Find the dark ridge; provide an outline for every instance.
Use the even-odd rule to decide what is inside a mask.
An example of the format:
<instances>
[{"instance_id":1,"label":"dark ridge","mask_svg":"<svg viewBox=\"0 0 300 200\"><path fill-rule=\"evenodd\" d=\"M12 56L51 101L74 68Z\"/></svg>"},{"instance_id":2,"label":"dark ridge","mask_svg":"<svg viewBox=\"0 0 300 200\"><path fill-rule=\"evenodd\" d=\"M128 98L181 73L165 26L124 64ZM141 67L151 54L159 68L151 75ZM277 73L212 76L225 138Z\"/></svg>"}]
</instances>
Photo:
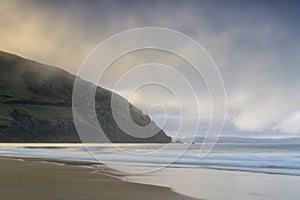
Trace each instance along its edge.
<instances>
[{"instance_id":1,"label":"dark ridge","mask_svg":"<svg viewBox=\"0 0 300 200\"><path fill-rule=\"evenodd\" d=\"M73 85L76 77L73 75L59 68L46 65L22 58L18 56L0 51L0 142L81 142L76 130L73 119L72 110L72 99ZM97 87L95 98L95 105L98 120L105 134L112 142L123 143L170 143L172 139L161 130L154 136L147 138L136 138L129 135L124 132L118 127L113 118L110 104L111 100L112 92L101 87ZM153 123L149 117L143 114L143 112L129 103L129 108L130 114L134 122L141 126ZM92 84L83 80L82 80L87 88ZM118 97L120 102L128 101L118 95ZM124 108L119 111L124 112ZM87 126L93 126L88 124Z\"/></svg>"}]
</instances>

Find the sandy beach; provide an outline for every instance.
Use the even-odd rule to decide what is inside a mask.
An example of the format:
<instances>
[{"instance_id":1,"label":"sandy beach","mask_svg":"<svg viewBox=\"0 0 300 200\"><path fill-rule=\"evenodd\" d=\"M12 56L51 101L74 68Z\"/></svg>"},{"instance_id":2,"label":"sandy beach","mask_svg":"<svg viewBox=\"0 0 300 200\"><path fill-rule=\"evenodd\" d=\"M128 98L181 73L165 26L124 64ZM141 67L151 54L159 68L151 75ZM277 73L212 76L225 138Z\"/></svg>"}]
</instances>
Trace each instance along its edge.
<instances>
[{"instance_id":1,"label":"sandy beach","mask_svg":"<svg viewBox=\"0 0 300 200\"><path fill-rule=\"evenodd\" d=\"M92 173L93 170L89 168L85 168L77 165L61 165L53 163L48 163L37 161L39 160L33 161L26 160L22 161L13 159L0 158L0 199L19 200L30 200L37 199L41 200L66 199L75 199L98 200L100 199L115 200L123 199L138 200L142 199L147 200L153 199L160 200L192 200L192 199L173 192L169 188L139 184L125 182L105 175Z\"/></svg>"},{"instance_id":2,"label":"sandy beach","mask_svg":"<svg viewBox=\"0 0 300 200\"><path fill-rule=\"evenodd\" d=\"M199 147L196 143L182 158L172 165L159 170L153 171L161 167L163 163L178 153L179 146L173 143L173 150L167 155L163 154L155 157L150 155L142 156L123 154L114 155L114 148L104 144L94 149L103 155L101 162L92 159L89 153L82 146L73 144L4 144L0 145L0 199L109 199L154 199L179 199L183 200L190 199L227 200L272 200L276 199L299 200L300 175L299 170L299 145L279 145L273 144L268 146L269 152L265 152L266 145L242 145L222 145L216 146L215 151L204 160L200 160L196 157ZM140 151L157 149L161 145L153 144L144 145L119 144L123 149ZM113 169L100 163L109 163L107 159L113 159L118 168ZM140 174L124 173L128 168L134 172L140 170L153 172ZM125 170L117 171L121 167ZM232 153L238 151L245 153Z\"/></svg>"}]
</instances>

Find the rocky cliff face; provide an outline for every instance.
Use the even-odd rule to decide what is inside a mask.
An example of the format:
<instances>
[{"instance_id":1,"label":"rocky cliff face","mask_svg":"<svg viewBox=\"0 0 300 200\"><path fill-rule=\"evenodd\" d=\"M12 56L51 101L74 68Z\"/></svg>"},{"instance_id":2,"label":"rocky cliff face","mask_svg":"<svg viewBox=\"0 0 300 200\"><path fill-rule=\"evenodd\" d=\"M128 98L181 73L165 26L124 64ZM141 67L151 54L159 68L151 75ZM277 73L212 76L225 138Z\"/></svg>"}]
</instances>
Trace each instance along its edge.
<instances>
[{"instance_id":1,"label":"rocky cliff face","mask_svg":"<svg viewBox=\"0 0 300 200\"><path fill-rule=\"evenodd\" d=\"M45 65L10 54L4 52L0 52L0 142L81 142L79 138L73 121L72 108L72 94L75 77L67 72L55 67ZM95 98L96 111L98 120L106 136L113 142L126 143L142 142L147 143L167 143L172 140L161 130L154 136L147 138L135 138L125 133L118 127L113 118L110 104L112 92L99 87L98 86ZM152 123L150 118L142 113L139 109L130 104L130 113L133 121L142 126ZM121 102L126 100L119 96Z\"/></svg>"}]
</instances>

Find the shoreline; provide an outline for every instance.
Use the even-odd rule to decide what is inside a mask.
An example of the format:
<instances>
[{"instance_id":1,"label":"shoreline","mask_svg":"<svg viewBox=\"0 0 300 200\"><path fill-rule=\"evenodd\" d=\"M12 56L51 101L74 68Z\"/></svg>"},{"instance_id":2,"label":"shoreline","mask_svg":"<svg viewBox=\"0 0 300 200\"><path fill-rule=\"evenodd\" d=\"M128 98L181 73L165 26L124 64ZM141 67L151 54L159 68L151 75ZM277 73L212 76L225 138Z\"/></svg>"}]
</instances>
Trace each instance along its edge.
<instances>
[{"instance_id":1,"label":"shoreline","mask_svg":"<svg viewBox=\"0 0 300 200\"><path fill-rule=\"evenodd\" d=\"M40 199L110 199L115 200L124 199L129 199L133 200L138 199L152 200L154 197L158 200L170 199L171 200L195 200L195 198L188 197L175 192L171 188L146 184L134 183L128 181L122 180L121 176L114 176L109 173L105 172L105 166L101 172L95 165L100 166L99 163L91 162L61 160L57 159L49 159L26 157L0 156L0 199L33 199L37 197ZM93 174L93 169L98 171Z\"/></svg>"},{"instance_id":2,"label":"shoreline","mask_svg":"<svg viewBox=\"0 0 300 200\"><path fill-rule=\"evenodd\" d=\"M167 167L162 170L155 170L151 173L141 174L135 172L135 167L139 170L148 170L160 166L159 158L147 157L139 158L123 157L123 154L116 157L112 156L114 152L112 148L106 145L98 145L96 150L101 150L105 155L103 162L93 159L88 152L81 148L69 148L70 144L64 144L62 148L56 144L51 146L38 144L35 148L30 145L23 149L24 145L17 147L14 143L13 148L6 147L2 148L0 157L8 159L21 160L25 162L41 163L37 165L57 165L72 172L71 167L84 168L86 173L93 176L101 176L100 179L113 178L113 185L117 185L123 181L127 188L129 183L141 184L152 188L144 193L156 197L153 193L153 186L168 193L161 199L178 199L177 197L173 197L174 193L181 196L179 199L208 199L212 200L229 199L243 199L248 200L257 199L266 200L283 199L294 200L298 194L298 186L300 182L299 170L294 170L295 164L292 159L298 156L298 146L294 151L294 147L286 153L282 155L277 153L278 146L273 147L272 153L257 155L262 157L253 158L254 151L245 151L253 154L252 157L245 154L241 155L230 153L232 146L218 149L217 153L226 150L217 161L223 158L230 162L230 166L223 162L219 165L215 161L210 165L200 163L196 165L186 160L177 163ZM157 145L147 147L135 147L129 146L127 149L132 150L157 149ZM116 163L122 167L120 171L111 168L106 163L107 160L113 160L108 162ZM131 195L136 193L136 186L129 185ZM119 187L111 187L104 190L115 193ZM133 173L121 172L132 166ZM259 167L246 167L254 165L248 161L255 161L255 165L259 165ZM13 171L9 168L11 177L17 177ZM275 168L271 166L284 166L289 168ZM264 168L267 161L272 163L267 164L272 167ZM193 155L193 151L187 154L187 158ZM238 166L233 162L238 157ZM59 178L66 179L65 173ZM279 162L273 162L274 158L278 158ZM167 159L172 156L161 155ZM119 197L113 198L109 197L108 199L119 199ZM264 146L259 150L265 150ZM238 147L237 150L245 148ZM12 168L18 166L16 163ZM94 180L94 177L90 180L86 182ZM136 196L131 198L138 199ZM209 161L214 159L213 156ZM87 184L84 180L83 184ZM122 195L127 197L127 194ZM275 157L272 156L276 153Z\"/></svg>"}]
</instances>

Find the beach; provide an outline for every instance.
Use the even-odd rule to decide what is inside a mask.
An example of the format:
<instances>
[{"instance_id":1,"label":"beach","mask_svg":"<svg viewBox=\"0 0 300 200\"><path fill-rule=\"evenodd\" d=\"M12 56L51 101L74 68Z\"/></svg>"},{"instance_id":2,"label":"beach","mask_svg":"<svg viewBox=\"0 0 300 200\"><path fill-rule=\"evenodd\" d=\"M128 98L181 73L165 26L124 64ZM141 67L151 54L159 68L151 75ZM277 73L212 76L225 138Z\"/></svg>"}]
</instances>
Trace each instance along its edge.
<instances>
[{"instance_id":1,"label":"beach","mask_svg":"<svg viewBox=\"0 0 300 200\"><path fill-rule=\"evenodd\" d=\"M160 200L192 200L192 199L176 193L169 188L149 185L125 182L119 179L107 176L107 175L96 173L92 173L93 169L88 167L83 167L78 164L66 164L46 162L38 159L32 161L28 160L21 160L10 158L0 158L0 199L19 200L19 199L26 200L38 199L40 200L67 199L80 200L84 199L89 200L98 200L100 199L115 200L123 199L138 200L142 199L147 200L153 199Z\"/></svg>"},{"instance_id":2,"label":"beach","mask_svg":"<svg viewBox=\"0 0 300 200\"><path fill-rule=\"evenodd\" d=\"M113 145L103 144L95 144L88 146L88 150L81 144L31 144L0 144L0 199L147 199L179 199L184 200L189 199L226 200L269 200L280 199L295 200L299 199L300 171L300 144L218 144L206 158L201 160L197 155L200 145L196 144L192 145L188 151L171 165L167 165L180 153L184 144L171 144L168 151L154 154L149 153L161 148L164 144L117 144ZM121 153L116 151L116 146L125 150Z\"/></svg>"}]
</instances>

